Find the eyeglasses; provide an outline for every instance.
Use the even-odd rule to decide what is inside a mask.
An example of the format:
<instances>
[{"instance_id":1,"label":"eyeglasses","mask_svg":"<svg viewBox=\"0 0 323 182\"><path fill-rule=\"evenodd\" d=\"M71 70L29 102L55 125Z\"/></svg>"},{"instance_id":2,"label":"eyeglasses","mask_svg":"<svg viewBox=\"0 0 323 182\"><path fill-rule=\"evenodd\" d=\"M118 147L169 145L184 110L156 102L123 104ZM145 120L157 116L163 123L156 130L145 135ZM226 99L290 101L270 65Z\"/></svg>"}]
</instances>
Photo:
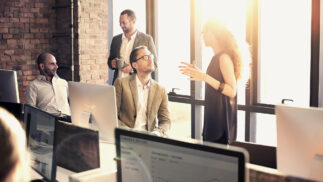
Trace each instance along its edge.
<instances>
[{"instance_id":1,"label":"eyeglasses","mask_svg":"<svg viewBox=\"0 0 323 182\"><path fill-rule=\"evenodd\" d=\"M136 61L137 61L141 59L143 59L147 61L149 60L153 60L154 59L154 55L152 54L148 55L145 55L135 60Z\"/></svg>"}]
</instances>

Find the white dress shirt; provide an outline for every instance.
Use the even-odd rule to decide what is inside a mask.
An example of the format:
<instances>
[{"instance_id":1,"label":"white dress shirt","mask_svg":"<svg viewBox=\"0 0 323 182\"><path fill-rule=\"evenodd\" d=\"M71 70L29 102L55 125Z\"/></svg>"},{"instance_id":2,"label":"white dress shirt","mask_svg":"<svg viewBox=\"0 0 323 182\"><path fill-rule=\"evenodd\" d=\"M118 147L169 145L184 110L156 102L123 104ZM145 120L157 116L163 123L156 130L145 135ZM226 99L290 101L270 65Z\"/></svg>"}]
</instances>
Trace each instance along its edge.
<instances>
[{"instance_id":1,"label":"white dress shirt","mask_svg":"<svg viewBox=\"0 0 323 182\"><path fill-rule=\"evenodd\" d=\"M33 106L52 114L59 116L70 115L70 109L68 101L68 85L65 80L60 78L56 74L52 79L52 83L46 80L46 77L43 75L39 75L38 78L33 81L27 86L26 91L26 104Z\"/></svg>"},{"instance_id":2,"label":"white dress shirt","mask_svg":"<svg viewBox=\"0 0 323 182\"><path fill-rule=\"evenodd\" d=\"M142 85L142 84L137 75L136 74L136 79L138 98L137 111L135 124L134 127L135 129L147 131L147 110L148 98L150 86L150 80L146 85Z\"/></svg>"},{"instance_id":3,"label":"white dress shirt","mask_svg":"<svg viewBox=\"0 0 323 182\"><path fill-rule=\"evenodd\" d=\"M122 58L126 63L130 64L130 56L131 52L133 49L134 42L137 34L137 30L131 37L129 41L125 34L122 34L122 43L120 49L120 58ZM124 77L129 75L129 73L125 73L120 70L119 71L119 77Z\"/></svg>"}]
</instances>

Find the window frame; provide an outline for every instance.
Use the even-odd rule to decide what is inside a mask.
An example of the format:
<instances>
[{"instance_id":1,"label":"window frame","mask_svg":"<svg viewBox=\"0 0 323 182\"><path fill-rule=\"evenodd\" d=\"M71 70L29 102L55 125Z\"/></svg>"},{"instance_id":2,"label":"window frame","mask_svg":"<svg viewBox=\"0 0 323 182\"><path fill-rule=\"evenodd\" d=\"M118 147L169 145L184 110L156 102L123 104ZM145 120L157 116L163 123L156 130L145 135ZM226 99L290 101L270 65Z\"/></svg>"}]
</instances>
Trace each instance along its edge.
<instances>
[{"instance_id":1,"label":"window frame","mask_svg":"<svg viewBox=\"0 0 323 182\"><path fill-rule=\"evenodd\" d=\"M258 0L248 0L246 40L251 45L252 51L252 61L251 76L247 85L245 94L245 99L246 103L244 105L238 104L238 110L245 111L245 141L250 142L255 142L255 125L251 126L251 123L256 123L255 113L270 114L275 114L275 105L257 102L258 95L257 91L258 85L257 83L258 79L258 39L259 41L258 32L259 7ZM312 0L311 41L311 56L310 87L310 107L318 107L319 99L319 73L320 33L320 0ZM192 109L191 114L191 137L199 139L200 134L198 131L203 121L201 117L201 110L200 106L204 106L204 100L201 100L196 97L202 90L197 88L200 86L200 82L191 81L190 86L190 95L168 94L169 101L190 104ZM202 55L197 49L201 45L199 38L196 33L198 30L195 25L198 23L196 13L199 6L198 0L190 0L191 8L191 14L190 18L191 22L191 54L191 60L202 60L197 58ZM146 32L154 38L156 46L158 48L158 30L156 26L158 19L157 15L158 9L155 0L146 0L147 13L146 18L147 28ZM200 62L196 62L197 65L202 63Z\"/></svg>"}]
</instances>

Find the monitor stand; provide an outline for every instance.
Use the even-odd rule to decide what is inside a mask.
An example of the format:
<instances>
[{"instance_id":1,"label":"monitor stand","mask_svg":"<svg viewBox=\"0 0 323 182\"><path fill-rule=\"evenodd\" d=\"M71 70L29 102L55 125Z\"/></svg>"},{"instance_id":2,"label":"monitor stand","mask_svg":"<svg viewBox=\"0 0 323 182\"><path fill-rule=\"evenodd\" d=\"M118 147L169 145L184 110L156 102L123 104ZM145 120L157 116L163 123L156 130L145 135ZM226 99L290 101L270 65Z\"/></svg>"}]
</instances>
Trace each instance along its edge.
<instances>
[{"instance_id":1,"label":"monitor stand","mask_svg":"<svg viewBox=\"0 0 323 182\"><path fill-rule=\"evenodd\" d=\"M323 167L323 155L316 154L313 159L310 172L309 177L312 179L319 180L319 181L323 180L323 175L322 171Z\"/></svg>"},{"instance_id":2,"label":"monitor stand","mask_svg":"<svg viewBox=\"0 0 323 182\"><path fill-rule=\"evenodd\" d=\"M95 120L92 113L88 112L82 112L82 123L88 123L88 128L89 128L93 130L98 130L98 128Z\"/></svg>"}]
</instances>

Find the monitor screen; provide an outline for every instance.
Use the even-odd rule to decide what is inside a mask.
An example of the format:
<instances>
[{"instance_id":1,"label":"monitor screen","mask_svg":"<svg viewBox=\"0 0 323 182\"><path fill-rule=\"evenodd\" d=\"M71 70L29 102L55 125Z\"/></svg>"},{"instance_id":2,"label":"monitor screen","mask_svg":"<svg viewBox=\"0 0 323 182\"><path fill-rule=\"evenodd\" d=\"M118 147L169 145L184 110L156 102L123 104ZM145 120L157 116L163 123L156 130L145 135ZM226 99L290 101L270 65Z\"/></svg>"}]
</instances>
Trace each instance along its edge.
<instances>
[{"instance_id":1,"label":"monitor screen","mask_svg":"<svg viewBox=\"0 0 323 182\"><path fill-rule=\"evenodd\" d=\"M27 134L28 151L31 153L31 164L32 168L47 180L54 181L56 176L56 165L54 151L55 128L56 122L56 117L52 115L34 107L25 104L24 115L25 127Z\"/></svg>"},{"instance_id":2,"label":"monitor screen","mask_svg":"<svg viewBox=\"0 0 323 182\"><path fill-rule=\"evenodd\" d=\"M322 172L323 166L323 108L305 108L282 105L276 105L275 110L277 125L277 169L285 174L295 176L313 179L319 181L323 180L323 176Z\"/></svg>"},{"instance_id":3,"label":"monitor screen","mask_svg":"<svg viewBox=\"0 0 323 182\"><path fill-rule=\"evenodd\" d=\"M5 102L0 101L0 107L3 107L4 108L15 116L18 121L22 121L22 114L23 104L19 103Z\"/></svg>"},{"instance_id":4,"label":"monitor screen","mask_svg":"<svg viewBox=\"0 0 323 182\"><path fill-rule=\"evenodd\" d=\"M116 99L115 90L113 86L92 84L76 82L69 82L69 95L71 110L72 119L72 123L82 127L94 129L99 131L99 137L101 141L109 143L114 143L114 130L117 125L118 120L117 117Z\"/></svg>"},{"instance_id":5,"label":"monitor screen","mask_svg":"<svg viewBox=\"0 0 323 182\"><path fill-rule=\"evenodd\" d=\"M17 80L17 76L16 71L10 70L4 70L0 69L0 101L16 103L18 103L20 102L19 97L19 93Z\"/></svg>"},{"instance_id":6,"label":"monitor screen","mask_svg":"<svg viewBox=\"0 0 323 182\"><path fill-rule=\"evenodd\" d=\"M74 172L81 172L101 167L100 166L99 136L98 131L93 130L76 126L70 123L62 122L58 121L56 127L55 143L56 159L56 164L66 169L70 170Z\"/></svg>"},{"instance_id":7,"label":"monitor screen","mask_svg":"<svg viewBox=\"0 0 323 182\"><path fill-rule=\"evenodd\" d=\"M248 159L245 150L234 148L227 149L226 146L217 144L207 144L191 143L154 136L150 134L121 129L116 129L115 133L116 135L117 163L118 182L164 182L168 181L177 182L197 182L195 181L210 182L226 181L235 182L242 182L246 180L246 163Z\"/></svg>"}]
</instances>

